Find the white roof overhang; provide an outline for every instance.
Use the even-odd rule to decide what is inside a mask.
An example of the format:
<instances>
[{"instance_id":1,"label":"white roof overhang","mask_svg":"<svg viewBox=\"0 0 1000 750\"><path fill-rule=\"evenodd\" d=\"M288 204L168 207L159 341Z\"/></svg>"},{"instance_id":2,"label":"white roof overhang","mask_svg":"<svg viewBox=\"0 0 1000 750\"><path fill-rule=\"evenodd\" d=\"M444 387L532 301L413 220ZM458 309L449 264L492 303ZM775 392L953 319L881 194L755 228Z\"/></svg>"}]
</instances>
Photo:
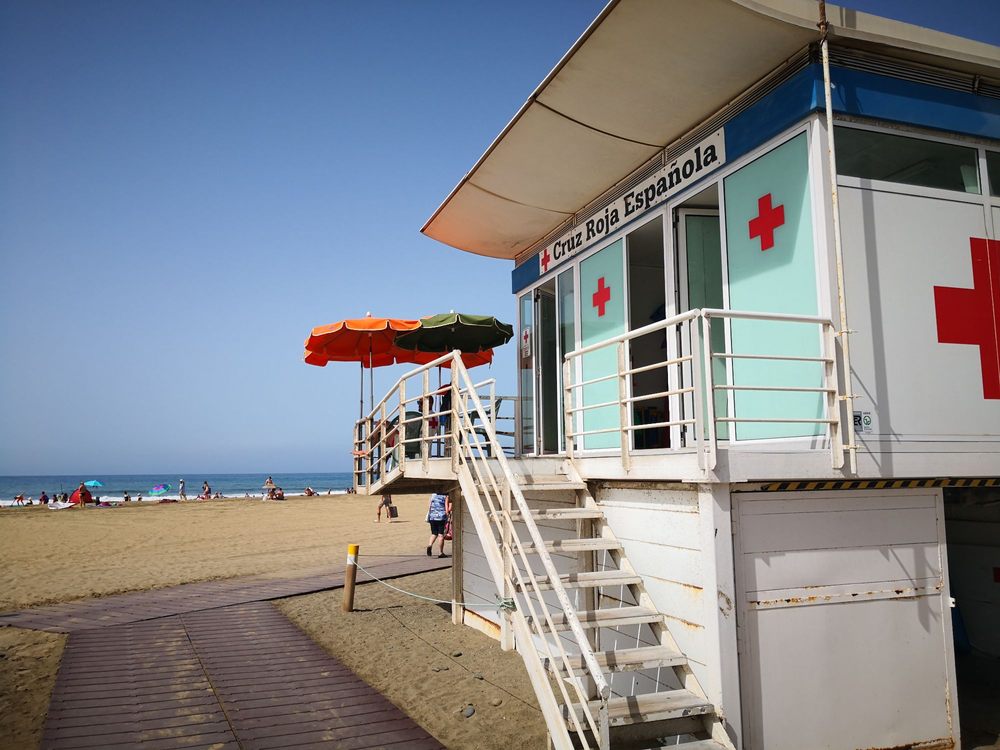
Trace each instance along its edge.
<instances>
[{"instance_id":1,"label":"white roof overhang","mask_svg":"<svg viewBox=\"0 0 1000 750\"><path fill-rule=\"evenodd\" d=\"M459 249L486 256L512 259L694 127L818 38L816 0L612 0L533 94L422 228L424 234ZM996 76L1000 66L1000 48L830 5L826 6L832 34L846 45L893 49L896 55L923 62L947 62L949 68Z\"/></svg>"}]
</instances>

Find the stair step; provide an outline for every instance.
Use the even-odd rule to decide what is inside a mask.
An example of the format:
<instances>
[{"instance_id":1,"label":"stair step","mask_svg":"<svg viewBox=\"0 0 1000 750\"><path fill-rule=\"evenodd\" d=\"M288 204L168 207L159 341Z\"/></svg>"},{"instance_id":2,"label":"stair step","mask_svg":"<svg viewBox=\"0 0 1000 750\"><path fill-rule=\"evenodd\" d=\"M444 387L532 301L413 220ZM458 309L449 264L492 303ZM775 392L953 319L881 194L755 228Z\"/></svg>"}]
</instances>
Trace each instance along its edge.
<instances>
[{"instance_id":1,"label":"stair step","mask_svg":"<svg viewBox=\"0 0 1000 750\"><path fill-rule=\"evenodd\" d=\"M606 628L645 624L660 621L662 617L659 612L647 608L636 606L629 606L609 609L591 610L581 610L576 613L581 624L585 629L600 628ZM552 613L552 620L556 631L564 631L570 629L565 614ZM527 617L529 625L532 621L532 617Z\"/></svg>"},{"instance_id":2,"label":"stair step","mask_svg":"<svg viewBox=\"0 0 1000 750\"><path fill-rule=\"evenodd\" d=\"M645 647L596 652L595 657L600 666L610 672L623 672L664 667L672 667L687 664L687 657L665 646L648 646ZM569 656L568 660L575 673L584 669L584 660L582 655L575 654ZM565 663L560 659L551 660L545 659L545 667L556 672L565 672Z\"/></svg>"},{"instance_id":3,"label":"stair step","mask_svg":"<svg viewBox=\"0 0 1000 750\"><path fill-rule=\"evenodd\" d=\"M641 583L641 577L636 575L621 571L613 570L607 571L587 572L563 575L559 578L564 588L580 588L614 586L629 585ZM547 590L552 589L552 584L547 576L538 576L538 589Z\"/></svg>"},{"instance_id":4,"label":"stair step","mask_svg":"<svg viewBox=\"0 0 1000 750\"><path fill-rule=\"evenodd\" d=\"M572 539L549 541L544 542L545 549L550 552L579 552L613 550L621 549L622 545L618 540L603 538L585 538L581 539ZM535 545L529 544L523 547L525 554L535 553L537 549Z\"/></svg>"},{"instance_id":5,"label":"stair step","mask_svg":"<svg viewBox=\"0 0 1000 750\"><path fill-rule=\"evenodd\" d=\"M731 750L730 748L717 741L709 739L710 740L701 740L673 745L670 747L682 750Z\"/></svg>"},{"instance_id":6,"label":"stair step","mask_svg":"<svg viewBox=\"0 0 1000 750\"><path fill-rule=\"evenodd\" d=\"M593 509L574 507L568 507L566 508L553 508L541 510L531 510L529 515L536 520L579 520L600 519L604 517L603 512L597 509ZM516 521L521 519L522 515L520 511L510 511L511 518Z\"/></svg>"},{"instance_id":7,"label":"stair step","mask_svg":"<svg viewBox=\"0 0 1000 750\"><path fill-rule=\"evenodd\" d=\"M698 696L687 690L673 690L634 696L610 698L608 702L609 726L616 726L710 714L714 712L714 706L706 699ZM592 701L588 704L595 717L600 707L600 701ZM577 704L572 707L582 718L582 709ZM678 747L698 748L699 742ZM564 718L568 718L566 707L562 706Z\"/></svg>"}]
</instances>

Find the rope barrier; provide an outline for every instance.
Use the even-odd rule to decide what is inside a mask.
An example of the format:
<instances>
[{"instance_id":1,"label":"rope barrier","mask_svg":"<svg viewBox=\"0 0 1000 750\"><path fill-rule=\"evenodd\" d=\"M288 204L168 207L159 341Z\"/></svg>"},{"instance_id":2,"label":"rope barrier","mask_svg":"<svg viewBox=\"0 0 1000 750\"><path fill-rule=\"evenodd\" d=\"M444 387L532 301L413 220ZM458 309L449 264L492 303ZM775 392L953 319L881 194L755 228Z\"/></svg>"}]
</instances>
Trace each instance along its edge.
<instances>
[{"instance_id":1,"label":"rope barrier","mask_svg":"<svg viewBox=\"0 0 1000 750\"><path fill-rule=\"evenodd\" d=\"M378 578L349 556L348 563L354 565L373 580L402 594L433 603L455 605L470 609L481 608L493 609L500 614L505 611L517 611L513 598L505 598L495 594L496 601L494 604L458 602L450 600L443 600L425 596L404 590Z\"/></svg>"}]
</instances>

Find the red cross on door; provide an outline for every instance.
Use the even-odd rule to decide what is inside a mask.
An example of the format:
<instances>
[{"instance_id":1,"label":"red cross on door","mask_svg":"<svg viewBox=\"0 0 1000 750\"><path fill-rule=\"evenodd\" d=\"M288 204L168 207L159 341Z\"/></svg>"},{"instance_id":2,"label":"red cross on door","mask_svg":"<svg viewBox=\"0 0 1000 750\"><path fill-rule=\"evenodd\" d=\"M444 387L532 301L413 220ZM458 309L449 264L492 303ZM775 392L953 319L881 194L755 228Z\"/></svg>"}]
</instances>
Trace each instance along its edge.
<instances>
[{"instance_id":1,"label":"red cross on door","mask_svg":"<svg viewBox=\"0 0 1000 750\"><path fill-rule=\"evenodd\" d=\"M765 251L775 246L774 235L776 229L785 223L784 208L783 204L772 208L772 195L768 193L758 199L758 216L749 221L749 238L761 237L761 251Z\"/></svg>"},{"instance_id":2,"label":"red cross on door","mask_svg":"<svg viewBox=\"0 0 1000 750\"><path fill-rule=\"evenodd\" d=\"M546 247L541 254L540 259L540 265L542 274L546 273L549 265L551 261L551 257Z\"/></svg>"},{"instance_id":3,"label":"red cross on door","mask_svg":"<svg viewBox=\"0 0 1000 750\"><path fill-rule=\"evenodd\" d=\"M973 279L973 289L934 286L934 293L939 343L979 345L984 399L1000 399L1000 241L970 237Z\"/></svg>"},{"instance_id":4,"label":"red cross on door","mask_svg":"<svg viewBox=\"0 0 1000 750\"><path fill-rule=\"evenodd\" d=\"M598 308L598 317L604 317L606 310L606 306L611 298L611 288L606 286L605 277L601 276L598 281L597 291L592 296L592 306Z\"/></svg>"}]
</instances>

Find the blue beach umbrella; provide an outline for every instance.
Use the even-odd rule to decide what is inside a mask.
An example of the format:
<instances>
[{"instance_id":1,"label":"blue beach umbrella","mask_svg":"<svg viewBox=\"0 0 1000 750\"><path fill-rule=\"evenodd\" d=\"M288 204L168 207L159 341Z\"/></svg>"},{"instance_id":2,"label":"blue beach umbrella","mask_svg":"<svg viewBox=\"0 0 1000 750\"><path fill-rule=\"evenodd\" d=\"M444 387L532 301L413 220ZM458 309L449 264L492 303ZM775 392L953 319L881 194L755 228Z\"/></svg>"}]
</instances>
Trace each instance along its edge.
<instances>
[{"instance_id":1,"label":"blue beach umbrella","mask_svg":"<svg viewBox=\"0 0 1000 750\"><path fill-rule=\"evenodd\" d=\"M90 480L83 483L88 487L94 488L99 487L104 487L103 483L97 480Z\"/></svg>"}]
</instances>

